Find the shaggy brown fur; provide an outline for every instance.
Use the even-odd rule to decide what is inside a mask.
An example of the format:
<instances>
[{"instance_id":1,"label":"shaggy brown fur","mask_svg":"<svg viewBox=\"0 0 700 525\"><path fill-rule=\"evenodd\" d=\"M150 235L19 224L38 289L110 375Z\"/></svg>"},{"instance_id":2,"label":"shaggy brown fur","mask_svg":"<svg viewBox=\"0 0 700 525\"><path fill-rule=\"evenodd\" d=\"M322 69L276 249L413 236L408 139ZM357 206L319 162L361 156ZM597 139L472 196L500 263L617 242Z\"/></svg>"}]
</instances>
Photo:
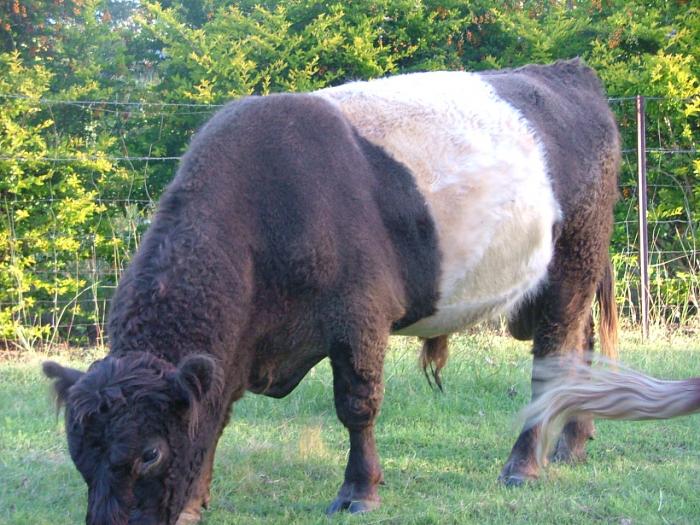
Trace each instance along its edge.
<instances>
[{"instance_id":1,"label":"shaggy brown fur","mask_svg":"<svg viewBox=\"0 0 700 525\"><path fill-rule=\"evenodd\" d=\"M533 400L541 394L542 386L535 375L539 364L545 356L572 352L581 356L593 348L591 302L597 294L603 317L601 332L604 352L613 355L615 307L609 292L612 286L608 249L613 221L612 208L617 198L617 174L620 162L619 135L598 79L593 72L578 60L548 66L527 66L511 72L499 71L489 73L485 76L499 95L518 109L536 129L547 153L547 162L556 197L563 213L563 219L555 228L555 255L549 266L547 283L539 293L522 304L509 323L515 336L521 339L533 339ZM535 457L539 428L535 425L522 430L499 477L505 484L516 484L537 477L538 467ZM594 433L592 419L582 418L566 425L557 447L557 460L579 461L585 456L585 443Z\"/></svg>"},{"instance_id":2,"label":"shaggy brown fur","mask_svg":"<svg viewBox=\"0 0 700 525\"><path fill-rule=\"evenodd\" d=\"M432 386L431 375L437 387L442 391L443 389L440 373L442 369L446 364L449 356L448 335L432 338L424 339L420 356L420 364L423 370L428 383ZM427 373L430 368L430 375Z\"/></svg>"},{"instance_id":3,"label":"shaggy brown fur","mask_svg":"<svg viewBox=\"0 0 700 525\"><path fill-rule=\"evenodd\" d=\"M159 209L112 301L109 322L110 354L83 373L48 362L44 369L64 404L70 455L88 485L87 525L170 525L196 518L207 501L216 446L234 403L247 391L278 397L286 396L319 360L330 358L336 412L349 434L350 449L343 484L327 510L359 512L377 507L382 476L373 429L383 396L383 361L389 334L435 314L442 257L434 220L411 172L387 153L361 136L332 104L310 94L246 98L223 107L195 136L175 177L160 201ZM552 183L563 217L555 226L556 241L546 283L521 305L511 321L517 336L534 340L535 369L544 356L572 350L582 355L593 346L591 304L597 291L603 317L604 346L611 348L614 319L608 253L620 149L615 125L595 74L577 61L484 74L483 78L532 123L545 148ZM526 428L518 439L501 478L510 484L536 475L536 428ZM579 418L564 428L560 458L579 457L593 424ZM433 379L441 386L440 371L447 358L447 336L425 341L423 367L434 366Z\"/></svg>"},{"instance_id":4,"label":"shaggy brown fur","mask_svg":"<svg viewBox=\"0 0 700 525\"><path fill-rule=\"evenodd\" d=\"M367 509L378 504L377 485L382 478L372 430L382 397L382 364L389 331L434 313L440 257L432 219L410 173L378 148L362 138L328 102L309 95L280 95L236 101L219 112L195 137L174 180L160 201L159 210L112 301L109 324L110 355L83 374L48 363L44 371L56 380L57 395L65 402L70 454L89 485L88 524L155 523L173 525L183 511L191 514L207 501L214 451L232 404L247 390L280 398L291 391L313 365L325 357L332 359L336 412L350 433L351 454L336 508ZM138 465L155 453L162 466L141 477ZM129 461L135 468L122 469Z\"/></svg>"}]
</instances>

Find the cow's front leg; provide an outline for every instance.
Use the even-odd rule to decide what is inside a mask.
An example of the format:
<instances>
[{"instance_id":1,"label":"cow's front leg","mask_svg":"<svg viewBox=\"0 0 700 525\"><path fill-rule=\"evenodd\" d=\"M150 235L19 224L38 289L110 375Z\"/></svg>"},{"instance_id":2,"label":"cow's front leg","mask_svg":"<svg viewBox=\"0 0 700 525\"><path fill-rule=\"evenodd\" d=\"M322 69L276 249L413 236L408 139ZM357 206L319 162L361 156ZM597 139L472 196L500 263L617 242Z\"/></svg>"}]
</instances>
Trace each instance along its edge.
<instances>
[{"instance_id":1,"label":"cow's front leg","mask_svg":"<svg viewBox=\"0 0 700 525\"><path fill-rule=\"evenodd\" d=\"M175 525L195 525L201 521L202 509L207 509L210 499L210 487L212 479L215 449L212 447L205 458L200 475L195 483L192 495L180 514Z\"/></svg>"},{"instance_id":2,"label":"cow's front leg","mask_svg":"<svg viewBox=\"0 0 700 525\"><path fill-rule=\"evenodd\" d=\"M217 436L212 445L208 449L204 458L199 476L194 484L191 496L181 512L175 525L195 525L201 521L202 513L202 509L207 509L210 501L210 488L213 476L213 470L216 448L224 428L228 422L228 415L220 425ZM229 408L227 414L231 413Z\"/></svg>"},{"instance_id":3,"label":"cow's front leg","mask_svg":"<svg viewBox=\"0 0 700 525\"><path fill-rule=\"evenodd\" d=\"M335 345L331 353L331 360L333 371L335 404L338 417L348 430L350 439L350 451L344 481L337 496L326 510L328 516L344 509L354 513L365 512L376 508L381 504L377 489L383 478L375 443L374 430L374 422L379 410L383 395L382 376L383 354L384 348L378 349L377 354L358 360L353 354L353 349L346 345ZM359 360L363 366L360 370L356 365Z\"/></svg>"}]
</instances>

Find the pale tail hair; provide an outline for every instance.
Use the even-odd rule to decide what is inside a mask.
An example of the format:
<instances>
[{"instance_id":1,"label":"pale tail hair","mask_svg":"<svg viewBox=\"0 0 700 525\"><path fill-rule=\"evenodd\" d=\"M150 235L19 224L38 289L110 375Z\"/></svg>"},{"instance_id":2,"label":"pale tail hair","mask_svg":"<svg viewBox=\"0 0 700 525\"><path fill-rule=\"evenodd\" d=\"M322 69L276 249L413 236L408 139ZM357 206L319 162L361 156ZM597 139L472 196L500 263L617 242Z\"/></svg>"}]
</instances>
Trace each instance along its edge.
<instances>
[{"instance_id":1,"label":"pale tail hair","mask_svg":"<svg viewBox=\"0 0 700 525\"><path fill-rule=\"evenodd\" d=\"M566 422L578 416L590 416L594 418L632 420L667 419L700 411L700 378L673 381L659 380L601 358L597 359L593 366L569 359L553 357L538 363L534 376L543 382L542 394L520 413L528 428L541 425L536 454L537 462L542 466Z\"/></svg>"}]
</instances>

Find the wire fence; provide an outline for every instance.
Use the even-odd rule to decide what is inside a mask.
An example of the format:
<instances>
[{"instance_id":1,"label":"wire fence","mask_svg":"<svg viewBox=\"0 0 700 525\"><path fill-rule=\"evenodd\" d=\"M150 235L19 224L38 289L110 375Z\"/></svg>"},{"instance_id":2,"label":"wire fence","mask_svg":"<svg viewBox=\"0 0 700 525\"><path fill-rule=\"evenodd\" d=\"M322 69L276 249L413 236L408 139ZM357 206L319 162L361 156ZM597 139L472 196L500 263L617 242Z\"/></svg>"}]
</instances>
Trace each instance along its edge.
<instances>
[{"instance_id":1,"label":"wire fence","mask_svg":"<svg viewBox=\"0 0 700 525\"><path fill-rule=\"evenodd\" d=\"M32 122L41 127L45 139L39 147L0 151L0 213L3 227L0 233L0 340L7 346L29 347L64 343L93 345L104 343L104 329L110 298L155 209L158 196L174 174L185 144L198 127L222 105L154 102L32 99L18 95L0 95L32 109ZM696 318L700 294L700 247L697 243L698 217L694 206L697 195L698 150L683 143L670 141L664 122L665 100L662 96L646 98L654 126L647 130L648 145L643 152L648 163L647 204L649 293L651 322L682 325ZM633 141L634 97L614 97L610 100L623 136L623 157L612 256L617 276L617 297L624 322L637 325L643 317L641 307L644 288L641 275L638 209L637 146Z\"/></svg>"}]
</instances>

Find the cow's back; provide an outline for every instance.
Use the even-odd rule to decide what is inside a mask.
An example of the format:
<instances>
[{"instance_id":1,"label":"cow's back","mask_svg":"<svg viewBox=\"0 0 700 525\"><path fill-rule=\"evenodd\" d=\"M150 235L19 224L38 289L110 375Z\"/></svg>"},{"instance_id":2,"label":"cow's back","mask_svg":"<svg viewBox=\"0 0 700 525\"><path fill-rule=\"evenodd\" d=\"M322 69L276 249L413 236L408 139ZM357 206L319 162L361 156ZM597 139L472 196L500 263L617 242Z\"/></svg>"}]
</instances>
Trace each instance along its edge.
<instances>
[{"instance_id":1,"label":"cow's back","mask_svg":"<svg viewBox=\"0 0 700 525\"><path fill-rule=\"evenodd\" d=\"M617 197L616 181L620 158L619 137L616 124L600 82L594 71L577 59L546 65L529 65L513 70L493 71L482 74L482 78L491 85L497 94L520 112L534 129L545 151L549 175L552 182L557 200L565 216L571 214L584 201L589 201L593 198L603 201L607 209Z\"/></svg>"},{"instance_id":2,"label":"cow's back","mask_svg":"<svg viewBox=\"0 0 700 525\"><path fill-rule=\"evenodd\" d=\"M343 333L358 318L375 318L378 324L401 326L433 313L436 300L439 259L434 223L425 203L408 170L362 136L332 104L312 95L289 94L242 99L223 108L197 133L181 163L178 173L163 195L151 228L120 286L112 306L110 326L116 353L140 347L161 355L206 349L225 360L245 347L246 359L253 359L251 389L275 395L287 393L314 363L326 354L328 342Z\"/></svg>"},{"instance_id":3,"label":"cow's back","mask_svg":"<svg viewBox=\"0 0 700 525\"><path fill-rule=\"evenodd\" d=\"M400 333L430 337L459 330L483 319L508 311L543 281L553 253L552 230L560 215L548 173L544 151L535 131L516 109L498 96L490 84L479 75L461 72L431 72L406 75L349 84L321 91L317 94L334 102L361 134L407 167L428 204L438 232L441 266L439 286L440 294L435 314L403 329Z\"/></svg>"}]
</instances>

